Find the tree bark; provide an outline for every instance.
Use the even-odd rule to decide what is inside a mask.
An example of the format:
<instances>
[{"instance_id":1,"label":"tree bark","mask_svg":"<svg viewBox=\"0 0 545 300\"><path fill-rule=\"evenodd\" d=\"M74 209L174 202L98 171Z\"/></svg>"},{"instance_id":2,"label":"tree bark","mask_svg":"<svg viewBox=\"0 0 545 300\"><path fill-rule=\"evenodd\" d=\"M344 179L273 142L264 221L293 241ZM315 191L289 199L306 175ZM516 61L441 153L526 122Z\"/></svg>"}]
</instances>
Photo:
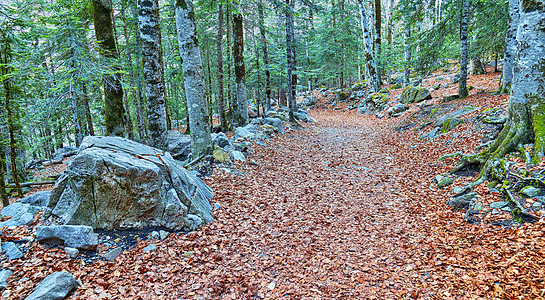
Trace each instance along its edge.
<instances>
[{"instance_id":1,"label":"tree bark","mask_svg":"<svg viewBox=\"0 0 545 300\"><path fill-rule=\"evenodd\" d=\"M82 83L81 88L82 86L83 98L83 104L85 112L86 119L88 131L89 136L93 136L95 135L90 108L89 102L89 98L87 90L87 86L86 83Z\"/></svg>"},{"instance_id":2,"label":"tree bark","mask_svg":"<svg viewBox=\"0 0 545 300\"><path fill-rule=\"evenodd\" d=\"M79 147L83 139L81 123L78 116L78 97L73 84L72 82L69 87L69 92L71 99L72 118L73 120L75 132L76 142L76 147ZM73 81L76 78L72 78Z\"/></svg>"},{"instance_id":3,"label":"tree bark","mask_svg":"<svg viewBox=\"0 0 545 300\"><path fill-rule=\"evenodd\" d=\"M145 90L147 105L147 115L149 131L149 144L154 147L161 149L166 149L166 137L167 125L166 106L163 63L159 11L158 0L138 0L139 13L138 20L142 49L143 69Z\"/></svg>"},{"instance_id":4,"label":"tree bark","mask_svg":"<svg viewBox=\"0 0 545 300\"><path fill-rule=\"evenodd\" d=\"M382 45L381 44L381 30L382 22L381 4L381 0L375 0L375 36L374 42L375 46L375 55L377 62L377 71L379 80L382 81L381 79L383 74L381 58Z\"/></svg>"},{"instance_id":5,"label":"tree bark","mask_svg":"<svg viewBox=\"0 0 545 300\"><path fill-rule=\"evenodd\" d=\"M267 111L271 109L271 105L270 101L271 97L271 85L269 65L269 61L267 45L266 32L264 21L264 11L263 4L262 0L259 0L258 5L259 23L259 27L262 44L263 60L265 75L265 105Z\"/></svg>"},{"instance_id":6,"label":"tree bark","mask_svg":"<svg viewBox=\"0 0 545 300\"><path fill-rule=\"evenodd\" d=\"M123 89L118 78L111 75L105 74L103 77L103 82L105 98L104 116L106 128L106 135L123 136L125 132L124 121ZM110 1L106 0L93 0L94 24L96 37L105 57L113 59L118 57L113 29L112 14L112 5Z\"/></svg>"},{"instance_id":7,"label":"tree bark","mask_svg":"<svg viewBox=\"0 0 545 300\"><path fill-rule=\"evenodd\" d=\"M187 108L189 119L189 125L191 129L191 147L192 155L194 160L206 155L212 151L212 145L210 128L208 125L208 114L205 97L205 88L203 80L203 70L202 61L197 39L194 9L192 0L176 0L175 15L180 53L184 75L184 83L187 102Z\"/></svg>"},{"instance_id":8,"label":"tree bark","mask_svg":"<svg viewBox=\"0 0 545 300\"><path fill-rule=\"evenodd\" d=\"M370 76L372 88L375 92L379 91L381 87L377 72L375 61L373 55L372 44L368 26L367 10L365 6L365 1L362 0L358 0L360 12L362 30L363 32L363 37L366 65Z\"/></svg>"},{"instance_id":9,"label":"tree bark","mask_svg":"<svg viewBox=\"0 0 545 300\"><path fill-rule=\"evenodd\" d=\"M409 85L411 68L410 70L411 55L412 56L410 45L411 31L410 23L409 18L409 17L410 16L406 15L404 17L404 55L405 60L404 77L404 82L405 86Z\"/></svg>"},{"instance_id":10,"label":"tree bark","mask_svg":"<svg viewBox=\"0 0 545 300\"><path fill-rule=\"evenodd\" d=\"M462 5L460 27L460 38L461 42L460 51L460 77L458 93L460 98L465 98L468 94L467 86L467 82L468 50L468 30L469 12L470 0L462 0Z\"/></svg>"},{"instance_id":11,"label":"tree bark","mask_svg":"<svg viewBox=\"0 0 545 300\"><path fill-rule=\"evenodd\" d=\"M217 44L217 66L218 70L217 74L218 104L218 109L220 121L220 124L222 131L227 131L228 127L225 108L225 103L223 81L224 80L223 73L223 16L223 4L218 4L218 21Z\"/></svg>"},{"instance_id":12,"label":"tree bark","mask_svg":"<svg viewBox=\"0 0 545 300\"><path fill-rule=\"evenodd\" d=\"M513 78L513 56L516 49L517 43L517 28L519 24L519 0L509 0L509 25L506 34L505 49L503 65L502 83L501 92L509 92L512 84Z\"/></svg>"},{"instance_id":13,"label":"tree bark","mask_svg":"<svg viewBox=\"0 0 545 300\"><path fill-rule=\"evenodd\" d=\"M5 155L2 154L0 157L0 196L2 200L2 204L4 208L5 207L9 205L9 202L6 189L5 178L5 164L4 159ZM3 145L0 144L1 149L4 149Z\"/></svg>"},{"instance_id":14,"label":"tree bark","mask_svg":"<svg viewBox=\"0 0 545 300\"><path fill-rule=\"evenodd\" d=\"M293 76L295 64L293 44L294 36L294 22L293 18L294 8L294 0L286 0L287 9L286 12L286 38L287 60L287 91L288 95L289 115L289 119L291 122L295 122L295 118L294 113L296 109L296 100L294 96L294 87Z\"/></svg>"},{"instance_id":15,"label":"tree bark","mask_svg":"<svg viewBox=\"0 0 545 300\"><path fill-rule=\"evenodd\" d=\"M236 92L237 96L236 105L234 105L234 122L238 126L245 126L249 121L247 106L247 101L245 81L245 74L244 53L243 18L240 9L240 5L235 4L235 12L232 17L233 23L233 37L234 41L233 48L233 53L235 70L236 88Z\"/></svg>"}]
</instances>

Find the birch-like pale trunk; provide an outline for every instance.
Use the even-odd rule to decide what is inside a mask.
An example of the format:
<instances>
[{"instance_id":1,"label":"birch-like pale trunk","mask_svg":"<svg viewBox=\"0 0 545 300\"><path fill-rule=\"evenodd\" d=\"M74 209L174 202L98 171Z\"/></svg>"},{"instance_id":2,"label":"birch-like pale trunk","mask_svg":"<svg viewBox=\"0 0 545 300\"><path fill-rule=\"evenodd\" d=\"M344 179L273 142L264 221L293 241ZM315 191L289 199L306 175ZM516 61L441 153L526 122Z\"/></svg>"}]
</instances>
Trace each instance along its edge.
<instances>
[{"instance_id":1,"label":"birch-like pale trunk","mask_svg":"<svg viewBox=\"0 0 545 300\"><path fill-rule=\"evenodd\" d=\"M150 146L162 149L166 149L166 141L167 121L165 92L161 37L158 0L138 0L138 22L142 48L143 70L146 100L147 102L147 116L149 132L149 142Z\"/></svg>"},{"instance_id":2,"label":"birch-like pale trunk","mask_svg":"<svg viewBox=\"0 0 545 300\"><path fill-rule=\"evenodd\" d=\"M208 123L208 111L206 106L205 89L203 78L203 69L201 55L197 37L194 11L193 0L176 0L175 16L179 47L184 77L184 83L187 106L191 139L191 150L194 161L212 152L211 132Z\"/></svg>"},{"instance_id":3,"label":"birch-like pale trunk","mask_svg":"<svg viewBox=\"0 0 545 300\"><path fill-rule=\"evenodd\" d=\"M218 21L217 44L217 72L218 106L218 110L220 121L220 125L223 131L227 131L228 127L225 108L225 103L223 81L224 80L223 73L223 16L223 4L218 4Z\"/></svg>"},{"instance_id":4,"label":"birch-like pale trunk","mask_svg":"<svg viewBox=\"0 0 545 300\"><path fill-rule=\"evenodd\" d=\"M509 25L506 34L505 49L502 74L502 83L501 92L508 92L510 91L513 79L513 56L516 49L517 43L516 37L517 35L517 28L519 24L519 0L509 0Z\"/></svg>"},{"instance_id":5,"label":"birch-like pale trunk","mask_svg":"<svg viewBox=\"0 0 545 300\"><path fill-rule=\"evenodd\" d=\"M411 55L412 56L410 45L411 29L409 19L410 18L406 15L404 18L404 57L405 61L404 76L404 82L405 86L409 85L411 68L410 70Z\"/></svg>"},{"instance_id":6,"label":"birch-like pale trunk","mask_svg":"<svg viewBox=\"0 0 545 300\"><path fill-rule=\"evenodd\" d=\"M368 18L367 11L364 0L358 0L360 12L362 30L363 32L363 39L366 63L367 69L369 73L372 87L375 92L378 92L380 89L380 83L377 72L376 64L373 55L373 51L371 38L368 26Z\"/></svg>"},{"instance_id":7,"label":"birch-like pale trunk","mask_svg":"<svg viewBox=\"0 0 545 300\"><path fill-rule=\"evenodd\" d=\"M236 86L236 103L234 106L234 123L238 126L245 126L249 121L245 81L245 71L244 54L243 56L244 48L243 23L243 18L241 13L239 4L235 4L235 12L232 17L233 23L233 37L234 41L233 46L233 52Z\"/></svg>"},{"instance_id":8,"label":"birch-like pale trunk","mask_svg":"<svg viewBox=\"0 0 545 300\"><path fill-rule=\"evenodd\" d=\"M105 98L104 119L106 130L106 135L124 136L125 132L124 119L123 90L119 78L105 73L103 77L104 94ZM118 54L116 44L112 19L112 2L108 0L93 0L93 12L95 33L98 43L101 48L103 55L107 58L117 58Z\"/></svg>"},{"instance_id":9,"label":"birch-like pale trunk","mask_svg":"<svg viewBox=\"0 0 545 300\"><path fill-rule=\"evenodd\" d=\"M73 83L71 82L69 86L69 92L71 100L72 118L74 125L76 141L76 145L78 148L83 140L82 128L81 123L78 116L78 97ZM75 80L75 78L72 78L71 81Z\"/></svg>"},{"instance_id":10,"label":"birch-like pale trunk","mask_svg":"<svg viewBox=\"0 0 545 300\"><path fill-rule=\"evenodd\" d=\"M469 12L470 0L462 0L462 6L460 26L460 39L461 43L460 50L460 77L458 93L459 93L459 97L463 98L468 95L467 84L468 50L468 30Z\"/></svg>"}]
</instances>

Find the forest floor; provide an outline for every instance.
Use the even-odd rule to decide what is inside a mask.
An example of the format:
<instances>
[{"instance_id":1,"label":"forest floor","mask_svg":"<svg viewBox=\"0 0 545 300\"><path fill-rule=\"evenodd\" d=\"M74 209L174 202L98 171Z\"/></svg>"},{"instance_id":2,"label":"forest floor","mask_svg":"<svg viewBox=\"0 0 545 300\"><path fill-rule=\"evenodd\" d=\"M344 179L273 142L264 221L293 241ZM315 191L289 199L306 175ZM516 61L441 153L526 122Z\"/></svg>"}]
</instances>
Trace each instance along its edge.
<instances>
[{"instance_id":1,"label":"forest floor","mask_svg":"<svg viewBox=\"0 0 545 300\"><path fill-rule=\"evenodd\" d=\"M467 135L456 138L444 136L427 143L418 140L419 132L412 129L401 131L396 129L412 120L411 111L399 119L380 119L342 110L314 109L309 112L318 122L305 124L302 130L291 130L268 141L268 146L256 146L252 159L258 164L238 164L236 175L217 168L206 182L216 191L214 201L222 207L214 213L216 221L190 234L172 234L164 240L142 240L129 251L124 251L114 262L100 261L87 265L71 258L61 248L48 249L35 243L22 260L1 263L15 270L14 279L8 287L8 298L21 299L30 293L36 284L53 271L64 270L72 272L82 283L71 299L354 299L496 299L541 298L545 293L545 244L543 223L525 224L517 228L496 226L486 216L480 224L464 223L463 212L454 211L445 204L451 196L450 191L436 188L433 177L452 168L452 161L438 162L437 158L447 153L475 148L480 142L480 136L471 134L467 123L455 129ZM461 100L485 107L482 101L505 101L475 92L473 98ZM484 185L476 188L485 204L499 200L499 195L485 191ZM142 252L143 248L152 243L157 244L157 252ZM459 185L473 178L457 178L454 183Z\"/></svg>"}]
</instances>

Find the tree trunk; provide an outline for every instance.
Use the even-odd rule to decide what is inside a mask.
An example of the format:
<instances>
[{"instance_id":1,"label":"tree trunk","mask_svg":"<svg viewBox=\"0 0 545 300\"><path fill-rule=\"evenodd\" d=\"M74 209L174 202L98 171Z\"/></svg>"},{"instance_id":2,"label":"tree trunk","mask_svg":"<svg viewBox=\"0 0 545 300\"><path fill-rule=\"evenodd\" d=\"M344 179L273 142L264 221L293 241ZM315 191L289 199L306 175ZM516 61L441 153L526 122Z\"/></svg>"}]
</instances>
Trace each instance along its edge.
<instances>
[{"instance_id":1,"label":"tree trunk","mask_svg":"<svg viewBox=\"0 0 545 300\"><path fill-rule=\"evenodd\" d=\"M271 105L270 101L271 97L271 85L269 65L269 61L267 45L266 32L264 21L264 13L263 4L262 0L259 0L258 4L259 22L259 27L262 43L263 61L265 73L265 105L267 111L271 109Z\"/></svg>"},{"instance_id":2,"label":"tree trunk","mask_svg":"<svg viewBox=\"0 0 545 300\"><path fill-rule=\"evenodd\" d=\"M237 100L234 106L234 122L238 126L245 126L249 120L247 106L247 102L245 80L245 73L244 54L243 56L244 48L243 25L243 18L240 9L240 5L236 4L235 7L236 11L233 15L233 37L234 41L233 48L233 52L235 71Z\"/></svg>"},{"instance_id":3,"label":"tree trunk","mask_svg":"<svg viewBox=\"0 0 545 300\"><path fill-rule=\"evenodd\" d=\"M111 75L105 74L103 77L103 82L105 98L104 116L106 128L106 135L123 136L125 130L123 122L124 118L123 91L121 84L118 78ZM104 56L108 58L118 58L115 40L111 15L112 15L112 5L110 1L100 0L93 0L94 15L94 25L96 37Z\"/></svg>"},{"instance_id":4,"label":"tree trunk","mask_svg":"<svg viewBox=\"0 0 545 300\"><path fill-rule=\"evenodd\" d=\"M146 121L147 111L144 97L144 93L142 90L142 75L143 71L142 58L142 51L141 53L142 44L139 32L138 9L135 5L134 8L134 30L137 48L141 50L135 52L136 56L136 75L135 73L136 91L135 108L137 115L137 124L140 141L143 142L149 140L148 129L146 125Z\"/></svg>"},{"instance_id":5,"label":"tree trunk","mask_svg":"<svg viewBox=\"0 0 545 300\"><path fill-rule=\"evenodd\" d=\"M508 121L492 145L479 155L469 155L463 158L455 170L468 163L479 163L484 164L481 170L480 180L483 181L489 175L497 160L501 160L510 152L520 149L520 145L534 142L534 150L532 156L532 163L538 163L545 155L545 96L543 92L545 88L544 72L545 68L545 48L543 44L545 33L543 29L543 21L545 17L545 7L531 0L520 0L520 6L519 25L517 35L517 47L514 53L514 67L512 87L508 110Z\"/></svg>"},{"instance_id":6,"label":"tree trunk","mask_svg":"<svg viewBox=\"0 0 545 300\"><path fill-rule=\"evenodd\" d=\"M225 109L225 105L223 81L224 80L223 73L223 4L218 4L218 22L217 45L217 66L218 70L217 72L218 76L217 77L218 109L220 121L220 124L222 131L227 131L228 127Z\"/></svg>"},{"instance_id":7,"label":"tree trunk","mask_svg":"<svg viewBox=\"0 0 545 300\"><path fill-rule=\"evenodd\" d=\"M517 30L519 23L519 0L509 0L509 24L508 28L506 32L506 38L505 45L506 45L503 64L502 82L501 92L508 92L510 91L513 79L513 56L517 46Z\"/></svg>"},{"instance_id":8,"label":"tree trunk","mask_svg":"<svg viewBox=\"0 0 545 300\"><path fill-rule=\"evenodd\" d=\"M10 204L9 203L9 202L6 190L5 179L5 164L4 159L5 155L3 155L3 151L2 150L2 154L0 157L0 196L2 200L2 204L4 208L5 207ZM0 146L3 150L4 148L2 144L1 143Z\"/></svg>"},{"instance_id":9,"label":"tree trunk","mask_svg":"<svg viewBox=\"0 0 545 300\"><path fill-rule=\"evenodd\" d=\"M368 26L367 19L367 11L364 0L358 0L360 12L361 22L363 34L364 49L365 53L366 65L370 76L372 88L377 93L380 89L380 82L378 77L377 70L375 62L373 55L372 44Z\"/></svg>"},{"instance_id":10,"label":"tree trunk","mask_svg":"<svg viewBox=\"0 0 545 300\"><path fill-rule=\"evenodd\" d=\"M287 60L287 87L289 110L289 120L294 123L295 121L294 113L296 109L296 100L294 96L293 89L294 91L293 73L295 65L294 58L293 40L294 38L294 22L293 18L294 0L286 0L286 4L288 8L286 11L286 38Z\"/></svg>"},{"instance_id":11,"label":"tree trunk","mask_svg":"<svg viewBox=\"0 0 545 300\"><path fill-rule=\"evenodd\" d=\"M227 31L226 35L227 47L226 45L227 51L227 100L228 118L232 123L234 119L234 101L232 85L233 80L232 79L232 70L231 68L233 64L232 59L232 40L231 36L232 28L232 23L230 10L230 6L228 5L225 13L226 19L226 31Z\"/></svg>"},{"instance_id":12,"label":"tree trunk","mask_svg":"<svg viewBox=\"0 0 545 300\"><path fill-rule=\"evenodd\" d=\"M205 88L203 80L203 69L200 51L197 40L195 18L193 4L192 0L177 0L175 10L175 15L180 53L184 75L184 83L187 102L187 108L189 119L189 125L191 129L191 147L192 155L194 160L206 155L212 151L212 145L210 128L208 125L208 112L206 107L205 92Z\"/></svg>"},{"instance_id":13,"label":"tree trunk","mask_svg":"<svg viewBox=\"0 0 545 300\"><path fill-rule=\"evenodd\" d=\"M76 146L79 147L83 139L81 124L79 120L78 113L78 97L75 90L73 83L71 83L69 87L70 91L69 92L71 99L72 118L73 120L74 125L76 142ZM71 79L75 81L75 78Z\"/></svg>"},{"instance_id":14,"label":"tree trunk","mask_svg":"<svg viewBox=\"0 0 545 300\"><path fill-rule=\"evenodd\" d=\"M10 152L11 172L15 184L18 198L23 196L17 172L16 155L15 127L13 117L12 105L11 103L12 91L10 79L11 68L9 66L11 59L11 52L10 43L4 35L2 35L3 44L0 62L0 77L3 83L5 100L4 107L6 112L8 129L10 144Z\"/></svg>"},{"instance_id":15,"label":"tree trunk","mask_svg":"<svg viewBox=\"0 0 545 300\"><path fill-rule=\"evenodd\" d=\"M377 71L379 80L382 81L383 69L382 71L381 52L382 48L381 47L381 23L382 19L381 8L381 0L375 0L375 37L374 41L375 47L375 55L377 62Z\"/></svg>"},{"instance_id":16,"label":"tree trunk","mask_svg":"<svg viewBox=\"0 0 545 300\"><path fill-rule=\"evenodd\" d=\"M470 0L462 0L462 5L460 27L460 37L461 41L460 52L460 74L459 89L458 93L460 98L464 98L468 95L467 84L467 76L468 54L468 30L469 12Z\"/></svg>"},{"instance_id":17,"label":"tree trunk","mask_svg":"<svg viewBox=\"0 0 545 300\"><path fill-rule=\"evenodd\" d=\"M83 104L85 112L86 119L88 131L89 136L94 136L95 134L92 119L89 102L89 98L87 90L87 85L84 83L82 83L83 100Z\"/></svg>"},{"instance_id":18,"label":"tree trunk","mask_svg":"<svg viewBox=\"0 0 545 300\"><path fill-rule=\"evenodd\" d=\"M410 70L411 55L412 56L410 45L411 29L408 15L404 15L404 25L405 23L404 30L404 56L405 60L404 77L404 82L405 86L409 85L411 68Z\"/></svg>"},{"instance_id":19,"label":"tree trunk","mask_svg":"<svg viewBox=\"0 0 545 300\"><path fill-rule=\"evenodd\" d=\"M160 24L158 0L138 0L139 14L138 19L140 35L142 46L143 69L145 89L147 105L147 115L149 131L149 144L154 147L161 149L166 149L166 136L167 126L166 105L164 79Z\"/></svg>"}]
</instances>

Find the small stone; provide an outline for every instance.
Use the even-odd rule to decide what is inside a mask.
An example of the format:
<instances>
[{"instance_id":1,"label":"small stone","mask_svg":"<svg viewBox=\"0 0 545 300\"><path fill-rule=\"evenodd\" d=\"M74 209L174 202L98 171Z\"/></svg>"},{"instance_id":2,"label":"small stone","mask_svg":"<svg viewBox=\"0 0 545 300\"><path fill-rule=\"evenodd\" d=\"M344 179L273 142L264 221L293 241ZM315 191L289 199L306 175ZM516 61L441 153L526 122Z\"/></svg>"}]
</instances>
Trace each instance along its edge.
<instances>
[{"instance_id":1,"label":"small stone","mask_svg":"<svg viewBox=\"0 0 545 300\"><path fill-rule=\"evenodd\" d=\"M542 204L539 202L535 202L532 204L532 208L535 210L537 210L541 208Z\"/></svg>"},{"instance_id":2,"label":"small stone","mask_svg":"<svg viewBox=\"0 0 545 300\"><path fill-rule=\"evenodd\" d=\"M157 250L157 245L155 244L151 244L149 245L144 248L143 249L144 254L146 252L156 252Z\"/></svg>"},{"instance_id":3,"label":"small stone","mask_svg":"<svg viewBox=\"0 0 545 300\"><path fill-rule=\"evenodd\" d=\"M244 162L246 161L246 159L243 153L239 151L232 151L231 154L231 158L232 156L233 160L236 160Z\"/></svg>"},{"instance_id":4,"label":"small stone","mask_svg":"<svg viewBox=\"0 0 545 300\"><path fill-rule=\"evenodd\" d=\"M541 192L541 190L532 186L525 186L520 192L520 194L524 195L528 197L534 197L540 194Z\"/></svg>"},{"instance_id":5,"label":"small stone","mask_svg":"<svg viewBox=\"0 0 545 300\"><path fill-rule=\"evenodd\" d=\"M104 256L105 259L112 262L123 252L123 249L120 247L116 247L118 248L115 248L106 253Z\"/></svg>"},{"instance_id":6,"label":"small stone","mask_svg":"<svg viewBox=\"0 0 545 300\"><path fill-rule=\"evenodd\" d=\"M474 206L473 210L477 211L481 211L483 209L483 205L482 202L477 202Z\"/></svg>"},{"instance_id":7,"label":"small stone","mask_svg":"<svg viewBox=\"0 0 545 300\"><path fill-rule=\"evenodd\" d=\"M12 274L13 276L13 271L12 271L8 269L5 269L0 271L0 290L4 289L8 285L7 280Z\"/></svg>"},{"instance_id":8,"label":"small stone","mask_svg":"<svg viewBox=\"0 0 545 300\"><path fill-rule=\"evenodd\" d=\"M442 189L452 184L454 181L453 179L443 175L437 175L435 178L435 179L437 183L437 187L440 189Z\"/></svg>"},{"instance_id":9,"label":"small stone","mask_svg":"<svg viewBox=\"0 0 545 300\"><path fill-rule=\"evenodd\" d=\"M489 205L490 207L491 208L496 209L500 209L508 205L507 204L507 203L503 201L496 201L498 202L494 202Z\"/></svg>"},{"instance_id":10,"label":"small stone","mask_svg":"<svg viewBox=\"0 0 545 300\"><path fill-rule=\"evenodd\" d=\"M5 251L8 258L10 260L18 259L23 257L23 254L16 245L15 243L11 242L6 242L2 244L2 249Z\"/></svg>"},{"instance_id":11,"label":"small stone","mask_svg":"<svg viewBox=\"0 0 545 300\"><path fill-rule=\"evenodd\" d=\"M276 287L276 283L274 281L270 283L267 285L267 288L270 290L272 290Z\"/></svg>"},{"instance_id":12,"label":"small stone","mask_svg":"<svg viewBox=\"0 0 545 300\"><path fill-rule=\"evenodd\" d=\"M219 210L221 207L222 206L218 203L213 203L213 206L214 210Z\"/></svg>"},{"instance_id":13,"label":"small stone","mask_svg":"<svg viewBox=\"0 0 545 300\"><path fill-rule=\"evenodd\" d=\"M493 215L499 214L501 212L496 209L493 209L491 213Z\"/></svg>"},{"instance_id":14,"label":"small stone","mask_svg":"<svg viewBox=\"0 0 545 300\"><path fill-rule=\"evenodd\" d=\"M162 240L166 239L170 234L170 233L163 230L161 230L159 231L160 239Z\"/></svg>"},{"instance_id":15,"label":"small stone","mask_svg":"<svg viewBox=\"0 0 545 300\"><path fill-rule=\"evenodd\" d=\"M151 234L150 239L160 239L160 235L159 232L155 231L154 230Z\"/></svg>"},{"instance_id":16,"label":"small stone","mask_svg":"<svg viewBox=\"0 0 545 300\"><path fill-rule=\"evenodd\" d=\"M513 210L508 206L504 206L506 207L501 208L501 210L506 212L510 212Z\"/></svg>"},{"instance_id":17,"label":"small stone","mask_svg":"<svg viewBox=\"0 0 545 300\"><path fill-rule=\"evenodd\" d=\"M192 251L186 251L188 252L184 252L183 255L183 256L188 258L192 256L194 252Z\"/></svg>"},{"instance_id":18,"label":"small stone","mask_svg":"<svg viewBox=\"0 0 545 300\"><path fill-rule=\"evenodd\" d=\"M64 251L69 254L71 258L76 258L79 254L79 250L75 248L67 247L66 248L65 246Z\"/></svg>"}]
</instances>

